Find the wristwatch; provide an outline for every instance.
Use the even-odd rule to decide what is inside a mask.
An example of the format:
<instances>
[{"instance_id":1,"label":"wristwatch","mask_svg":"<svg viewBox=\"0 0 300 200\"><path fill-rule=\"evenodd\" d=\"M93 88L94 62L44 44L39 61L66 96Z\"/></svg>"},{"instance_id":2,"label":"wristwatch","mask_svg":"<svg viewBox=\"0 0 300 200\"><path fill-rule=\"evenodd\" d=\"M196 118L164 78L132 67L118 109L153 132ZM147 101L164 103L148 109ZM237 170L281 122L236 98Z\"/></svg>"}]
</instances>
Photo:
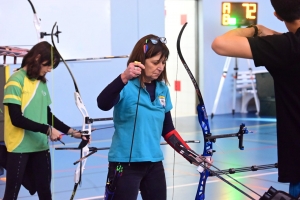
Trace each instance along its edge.
<instances>
[{"instance_id":1,"label":"wristwatch","mask_svg":"<svg viewBox=\"0 0 300 200\"><path fill-rule=\"evenodd\" d=\"M257 26L252 24L252 25L247 26L247 28L252 28L253 27L255 31L253 37L257 37L258 35L258 30Z\"/></svg>"}]
</instances>

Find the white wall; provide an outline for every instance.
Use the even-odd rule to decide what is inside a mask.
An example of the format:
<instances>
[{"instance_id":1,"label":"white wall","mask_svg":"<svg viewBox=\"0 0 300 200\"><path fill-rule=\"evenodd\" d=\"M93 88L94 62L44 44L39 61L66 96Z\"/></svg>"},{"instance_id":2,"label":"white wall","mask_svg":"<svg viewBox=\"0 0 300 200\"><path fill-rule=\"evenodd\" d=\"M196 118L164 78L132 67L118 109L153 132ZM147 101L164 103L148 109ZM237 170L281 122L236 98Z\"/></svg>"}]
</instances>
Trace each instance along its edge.
<instances>
[{"instance_id":1,"label":"white wall","mask_svg":"<svg viewBox=\"0 0 300 200\"><path fill-rule=\"evenodd\" d=\"M101 30L99 37L108 44L98 46L100 54L96 53L97 57L113 55L129 55L137 40L143 36L151 33L161 36L166 36L171 53L167 67L173 104L177 106L176 111L177 116L195 115L196 98L193 86L179 59L177 62L176 40L181 27L181 15L187 15L188 25L182 37L182 51L188 65L196 77L200 75L199 83L208 113L210 115L226 57L217 56L211 49L211 43L215 37L233 28L220 26L221 12L221 0L203 0L199 1L200 8L199 19L196 18L197 1L193 0L110 0L110 5L105 4L110 18L109 25L103 25L101 20L92 19L99 14L101 7L98 0L85 0L85 7L88 11L84 12L84 19L80 20L68 14L78 9L78 5L73 4L73 0L59 1L59 4L64 4L62 11L65 15L55 17L51 14L45 15L38 11L45 10L55 7L58 0L44 1L32 0L44 24L48 23L52 26L54 19L60 24L59 28L62 32L58 49L62 48L62 57L73 58L73 50L67 46L64 50L63 45L71 41L75 44L74 49L82 53L77 57L92 57L85 50L77 49L76 44L88 39L95 43L101 43L95 38L86 37L87 32L97 26ZM91 118L112 117L112 111L103 112L97 108L96 99L101 90L126 68L127 58L85 62L68 62L78 84L81 95ZM71 126L80 126L82 118L75 105L73 96L74 88L71 78L64 66L60 64L58 68L47 76L53 101L52 108L57 116ZM22 41L35 42L36 34L32 22L32 11L27 1L11 0L0 0L0 16L5 6L9 8L9 16L4 16L5 20L10 20L9 25L1 26L4 20L0 20L0 45L8 45L13 40L22 37ZM286 31L284 24L276 19L273 15L273 10L269 1L258 0L258 23L263 24L278 31ZM216 114L231 113L232 101L232 76L227 77ZM79 38L74 38L72 33L68 33L71 24L75 24L79 31L83 25L90 24L81 34ZM181 92L174 93L174 84L176 73L178 74L177 80L181 81ZM239 66L241 70L246 70L246 61L240 59ZM199 23L199 45L196 39L196 24ZM64 18L68 18L70 24L63 24ZM233 73L233 65L231 65L228 75ZM237 113L239 110L239 106L237 101ZM178 72L174 72L178 65ZM19 67L12 64L12 68ZM25 35L25 31L31 33ZM16 4L21 3L21 7ZM108 32L109 36L105 37Z\"/></svg>"},{"instance_id":2,"label":"white wall","mask_svg":"<svg viewBox=\"0 0 300 200\"><path fill-rule=\"evenodd\" d=\"M167 63L167 69L168 77L170 84L170 92L173 104L172 115L174 117L190 116L196 114L196 99L194 86L191 81L188 74L178 56L177 51L177 39L180 31L185 22L189 22L188 23L182 35L180 44L182 53L185 60L187 64L194 76L198 75L196 70L198 66L196 61L197 53L196 49L198 48L197 43L197 32L196 34L197 26L197 5L196 1L192 0L165 0L165 24L166 36L168 43L168 47L170 51L170 56ZM180 91L175 91L175 81L179 81L181 86Z\"/></svg>"},{"instance_id":3,"label":"white wall","mask_svg":"<svg viewBox=\"0 0 300 200\"><path fill-rule=\"evenodd\" d=\"M116 55L128 55L139 38L151 33L164 36L164 0L128 0L124 1L116 0L110 0L110 10L106 11L110 13L110 26L102 26L93 19L97 12L101 12L100 5L93 4L94 0L87 0L83 1L86 7L90 6L89 11L83 13L84 22L77 20L69 15L74 9L78 9L78 5L72 3L74 0L65 0L58 3L64 5L64 15L56 19L57 22L63 21L64 16L69 17L69 24L76 24L79 30L84 23L92 22L91 26L99 26L102 34L97 37L104 37L102 39L111 44L98 47L105 50L111 49L109 55L102 53L97 54L97 57ZM97 96L107 84L108 84L126 68L127 59L116 59L96 61L72 62L68 63L73 73L78 85L82 98L91 118L108 117L112 117L112 110L105 112L98 109L96 101ZM64 65L60 64L53 72L48 74L47 77L52 100L51 107L55 115L70 126L79 126L83 123L81 115L75 104L73 94L75 90L71 78ZM13 38L26 37L21 34L25 31L31 31L33 40L27 40L33 44L36 37L35 30L32 23L32 11L29 5L24 4L21 8L14 10L14 6L10 5L10 17L14 26L5 25L5 28L15 35L11 35L4 34L3 27L1 26L0 38L9 37ZM64 37L60 37L60 45L66 43L67 39L73 38L72 34L66 34L67 30L67 24L66 27L59 26L63 33ZM41 6L49 9L56 6L58 1L49 1L43 1ZM2 12L3 5L10 4L12 1L0 0L0 12ZM44 15L42 21L53 21L53 15ZM21 17L18 14L24 11L30 18L26 20ZM74 44L84 39L86 33L82 33L81 38L72 40ZM0 45L8 45L5 40L0 40ZM106 38L103 35L106 31L110 36ZM64 58L68 51L61 51ZM11 69L19 67L19 65L11 65ZM91 41L96 43L96 38L89 38ZM73 58L73 54L65 57ZM40 1L32 0L33 4ZM29 24L23 27L23 23ZM81 57L93 57L87 55ZM95 122L96 125L101 122ZM97 3L102 2L97 0ZM59 51L61 46L58 46ZM13 0L19 2L20 0Z\"/></svg>"},{"instance_id":4,"label":"white wall","mask_svg":"<svg viewBox=\"0 0 300 200\"><path fill-rule=\"evenodd\" d=\"M78 0L45 0L41 1L37 0L31 0L35 8L37 15L40 20L41 27L40 31L50 34L53 26L57 21L58 29L62 32L59 36L60 42L56 45L65 59L74 58L98 57L101 55L111 55L111 17L110 0L84 0L86 1ZM2 28L0 40L0 46L8 45L19 46L21 45L29 48L38 42L38 40L33 21L34 19L32 10L28 1L26 0L0 0L0 19L1 17L0 26ZM45 36L44 40L51 41L50 36ZM55 42L57 41L55 37Z\"/></svg>"}]
</instances>

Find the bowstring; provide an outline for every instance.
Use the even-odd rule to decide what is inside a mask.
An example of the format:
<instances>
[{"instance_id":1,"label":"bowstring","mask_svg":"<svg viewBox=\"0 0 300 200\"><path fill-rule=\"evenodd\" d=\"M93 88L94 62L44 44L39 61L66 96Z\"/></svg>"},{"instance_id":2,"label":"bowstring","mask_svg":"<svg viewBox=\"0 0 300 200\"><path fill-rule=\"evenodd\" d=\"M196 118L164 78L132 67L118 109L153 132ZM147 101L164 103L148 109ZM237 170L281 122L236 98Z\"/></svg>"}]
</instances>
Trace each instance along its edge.
<instances>
[{"instance_id":1,"label":"bowstring","mask_svg":"<svg viewBox=\"0 0 300 200\"><path fill-rule=\"evenodd\" d=\"M52 148L51 151L50 151L53 156L53 157L51 156L53 162L51 162L51 174L53 174L54 166L54 162L55 158L54 153L54 143L55 142L51 141L51 136L47 139L50 140ZM54 64L53 61L53 48L51 44L50 49L51 47L50 53L51 51L50 56L51 54L50 60L51 58L51 63L52 69ZM52 82L51 85L52 83L51 91L51 95L53 98L53 77L54 79L53 74L52 72L51 77ZM55 185L54 181L55 180L51 181L51 190L52 192L50 193L53 193ZM52 116L52 127L53 125L53 114ZM48 112L47 115L48 117ZM47 109L48 111L48 108Z\"/></svg>"},{"instance_id":2,"label":"bowstring","mask_svg":"<svg viewBox=\"0 0 300 200\"><path fill-rule=\"evenodd\" d=\"M175 184L175 167L176 153L174 148L173 155L173 164L172 177L173 175L172 180L172 200L174 199L174 194L175 190L174 192ZM174 126L176 130L177 118L177 100L178 90L176 89L175 92L175 101L174 118ZM177 55L176 63L176 67L175 82L176 82L175 87L176 88L177 81L178 79L178 57Z\"/></svg>"},{"instance_id":3,"label":"bowstring","mask_svg":"<svg viewBox=\"0 0 300 200\"><path fill-rule=\"evenodd\" d=\"M51 59L51 68L52 66L51 73L51 91L51 99L54 99L54 56L53 47L51 44ZM54 141L51 141L50 139L52 148L50 152L52 153L50 154L54 156L52 157L51 155L51 174L54 174L54 170L55 162L54 164L55 158L55 150L54 152L55 146ZM52 181L51 182L51 188L52 193L53 193L55 186L55 180L54 180ZM52 117L52 122L51 126L54 127L54 115L52 111L51 119ZM54 107L54 101L52 101L52 107ZM54 196L53 199L55 199ZM48 108L47 109L48 111ZM51 131L52 133L52 130Z\"/></svg>"}]
</instances>

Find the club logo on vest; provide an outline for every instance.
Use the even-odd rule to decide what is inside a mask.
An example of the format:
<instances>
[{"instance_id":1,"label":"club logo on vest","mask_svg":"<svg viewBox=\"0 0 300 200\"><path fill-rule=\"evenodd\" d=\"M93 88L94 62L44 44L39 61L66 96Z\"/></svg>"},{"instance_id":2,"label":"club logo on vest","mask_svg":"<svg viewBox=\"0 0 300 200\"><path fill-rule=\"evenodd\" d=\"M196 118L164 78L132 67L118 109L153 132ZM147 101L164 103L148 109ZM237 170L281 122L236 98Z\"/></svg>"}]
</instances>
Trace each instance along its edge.
<instances>
[{"instance_id":1,"label":"club logo on vest","mask_svg":"<svg viewBox=\"0 0 300 200\"><path fill-rule=\"evenodd\" d=\"M42 90L41 92L43 96L46 96L48 94L46 92Z\"/></svg>"},{"instance_id":2,"label":"club logo on vest","mask_svg":"<svg viewBox=\"0 0 300 200\"><path fill-rule=\"evenodd\" d=\"M159 100L162 106L165 107L166 105L165 97L163 96L159 96Z\"/></svg>"}]
</instances>

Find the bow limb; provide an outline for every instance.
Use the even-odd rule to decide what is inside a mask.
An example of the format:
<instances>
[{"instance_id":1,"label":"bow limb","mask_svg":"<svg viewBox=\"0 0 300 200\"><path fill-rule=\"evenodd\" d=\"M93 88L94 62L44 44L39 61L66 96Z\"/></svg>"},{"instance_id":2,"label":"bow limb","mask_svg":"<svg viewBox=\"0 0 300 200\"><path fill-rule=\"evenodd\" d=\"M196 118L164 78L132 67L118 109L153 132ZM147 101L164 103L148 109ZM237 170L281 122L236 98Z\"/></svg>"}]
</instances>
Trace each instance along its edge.
<instances>
[{"instance_id":1,"label":"bow limb","mask_svg":"<svg viewBox=\"0 0 300 200\"><path fill-rule=\"evenodd\" d=\"M80 144L79 143L79 147L81 150L81 158L88 155L89 151L88 143L92 131L91 127L91 123L89 120L89 118L87 110L81 98L77 83L72 72L71 72L70 68L61 55L56 47L53 37L55 35L58 37L59 32L57 31L58 32L54 34L54 29L56 26L56 21L52 29L51 35L51 39L53 46L56 50L67 69L72 78L74 84L75 90L74 94L75 98L75 102L83 117L83 121L82 128L81 132L83 136L85 136L87 140L82 140ZM75 172L74 179L75 183L73 192L71 198L72 199L74 198L77 188L78 185L81 181L82 173L85 167L85 166L87 159L86 157L83 161L80 161L80 165L78 165L76 170Z\"/></svg>"},{"instance_id":2,"label":"bow limb","mask_svg":"<svg viewBox=\"0 0 300 200\"><path fill-rule=\"evenodd\" d=\"M178 36L177 43L177 47L178 55L190 78L194 85L199 102L198 106L197 107L198 116L198 120L202 130L204 137L211 136L209 124L205 106L204 101L197 82L194 77L182 55L180 44L182 34L187 24L188 23L185 23L180 32ZM204 200L205 198L205 186L207 178L210 174L208 170L207 169L203 169L197 168L200 173L200 178L197 193L195 199L196 200ZM202 155L206 157L211 157L213 153L212 145L212 141L205 141L204 146L203 153Z\"/></svg>"},{"instance_id":3,"label":"bow limb","mask_svg":"<svg viewBox=\"0 0 300 200\"><path fill-rule=\"evenodd\" d=\"M33 3L29 0L27 1L30 3L34 16L33 20L37 35L38 41L39 43L42 39L41 34L41 24L40 20L41 21L38 17L35 9Z\"/></svg>"}]
</instances>

